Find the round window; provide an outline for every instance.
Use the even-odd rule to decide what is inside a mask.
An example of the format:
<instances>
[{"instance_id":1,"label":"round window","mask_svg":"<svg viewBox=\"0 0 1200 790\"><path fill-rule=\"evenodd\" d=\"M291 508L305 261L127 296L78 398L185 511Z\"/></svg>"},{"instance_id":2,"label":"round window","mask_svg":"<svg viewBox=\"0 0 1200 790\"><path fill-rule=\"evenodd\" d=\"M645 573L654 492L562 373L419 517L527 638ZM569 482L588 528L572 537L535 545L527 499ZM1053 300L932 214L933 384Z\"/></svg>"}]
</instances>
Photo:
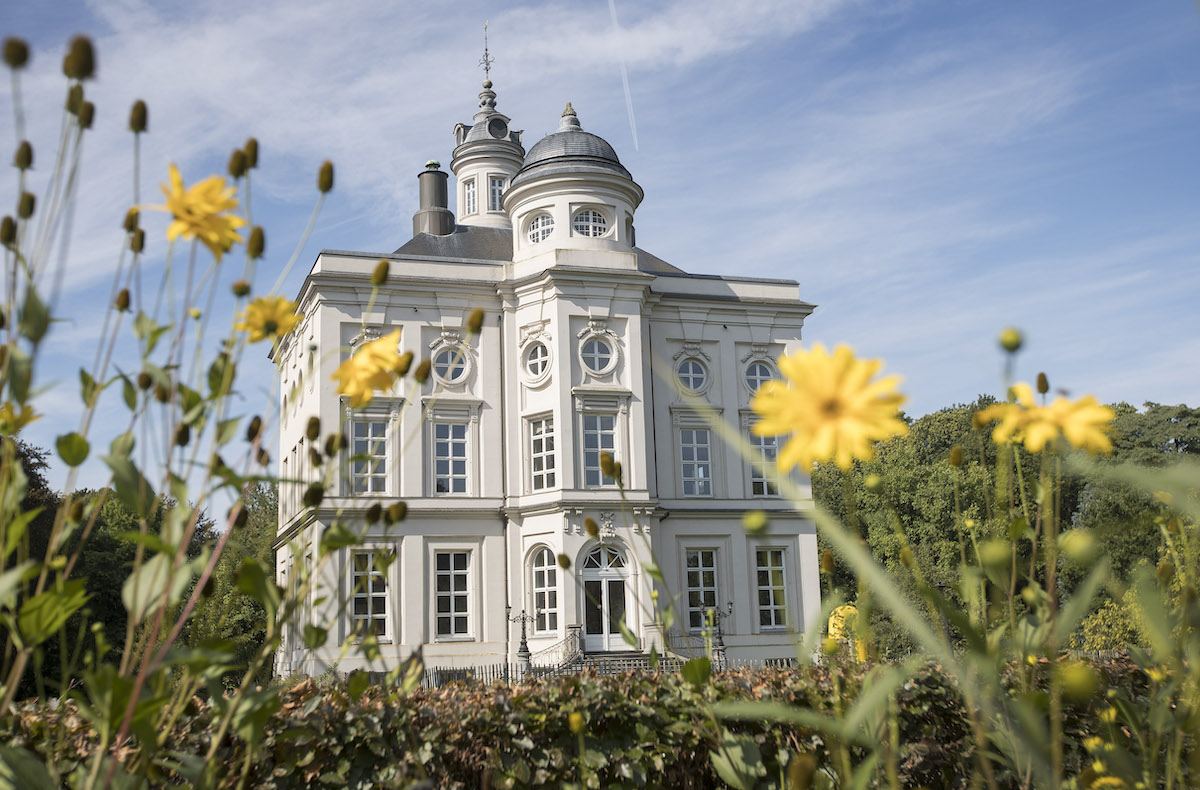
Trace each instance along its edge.
<instances>
[{"instance_id":1,"label":"round window","mask_svg":"<svg viewBox=\"0 0 1200 790\"><path fill-rule=\"evenodd\" d=\"M613 359L613 349L606 339L598 337L592 337L584 342L581 351L581 356L584 364L592 373L599 373L606 372L611 366Z\"/></svg>"},{"instance_id":2,"label":"round window","mask_svg":"<svg viewBox=\"0 0 1200 790\"><path fill-rule=\"evenodd\" d=\"M488 123L488 131L491 136L498 139L502 139L508 134L508 127L504 120L497 118L492 118Z\"/></svg>"},{"instance_id":3,"label":"round window","mask_svg":"<svg viewBox=\"0 0 1200 790\"><path fill-rule=\"evenodd\" d=\"M583 209L574 215L572 226L575 233L583 236L596 237L602 236L607 232L608 226L607 220L603 214L593 209Z\"/></svg>"},{"instance_id":4,"label":"round window","mask_svg":"<svg viewBox=\"0 0 1200 790\"><path fill-rule=\"evenodd\" d=\"M448 347L438 352L434 357L432 367L436 376L443 381L449 383L458 382L466 376L466 364L465 353L462 349L455 347Z\"/></svg>"},{"instance_id":5,"label":"round window","mask_svg":"<svg viewBox=\"0 0 1200 790\"><path fill-rule=\"evenodd\" d=\"M757 391L763 384L774 378L772 369L767 363L760 361L751 362L746 369L745 379L748 389L753 393Z\"/></svg>"},{"instance_id":6,"label":"round window","mask_svg":"<svg viewBox=\"0 0 1200 790\"><path fill-rule=\"evenodd\" d=\"M549 365L549 351L546 345L541 342L533 342L525 353L525 364L526 370L529 376L534 379L540 378L547 370Z\"/></svg>"},{"instance_id":7,"label":"round window","mask_svg":"<svg viewBox=\"0 0 1200 790\"><path fill-rule=\"evenodd\" d=\"M536 244L548 238L553 229L554 221L550 214L546 213L541 213L534 216L530 222L528 228L528 237L531 244Z\"/></svg>"},{"instance_id":8,"label":"round window","mask_svg":"<svg viewBox=\"0 0 1200 790\"><path fill-rule=\"evenodd\" d=\"M677 369L678 378L683 387L691 391L696 392L703 390L707 382L707 373L702 363L698 360L689 358L682 361Z\"/></svg>"}]
</instances>

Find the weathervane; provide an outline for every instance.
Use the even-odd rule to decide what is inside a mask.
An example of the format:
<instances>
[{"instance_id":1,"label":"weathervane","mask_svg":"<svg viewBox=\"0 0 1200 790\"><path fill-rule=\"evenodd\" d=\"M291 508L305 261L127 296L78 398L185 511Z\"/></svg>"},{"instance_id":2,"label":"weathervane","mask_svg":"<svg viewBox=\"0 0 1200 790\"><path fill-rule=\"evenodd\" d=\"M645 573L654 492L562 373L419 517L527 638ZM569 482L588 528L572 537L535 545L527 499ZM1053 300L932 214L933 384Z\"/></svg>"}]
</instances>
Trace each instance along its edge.
<instances>
[{"instance_id":1,"label":"weathervane","mask_svg":"<svg viewBox=\"0 0 1200 790\"><path fill-rule=\"evenodd\" d=\"M485 47L483 56L479 63L483 68L485 72L485 80L490 78L490 67L495 60L489 56L488 49L487 33L488 23L485 19L484 28Z\"/></svg>"}]
</instances>

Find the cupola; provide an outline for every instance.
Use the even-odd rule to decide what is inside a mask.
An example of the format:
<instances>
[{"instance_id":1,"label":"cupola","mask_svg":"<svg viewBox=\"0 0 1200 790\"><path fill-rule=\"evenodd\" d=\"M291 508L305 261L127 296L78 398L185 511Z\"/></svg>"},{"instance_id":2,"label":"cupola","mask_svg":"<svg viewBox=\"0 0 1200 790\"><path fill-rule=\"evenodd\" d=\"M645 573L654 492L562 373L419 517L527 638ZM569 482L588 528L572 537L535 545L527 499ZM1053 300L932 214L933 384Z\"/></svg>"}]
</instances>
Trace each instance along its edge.
<instances>
[{"instance_id":1,"label":"cupola","mask_svg":"<svg viewBox=\"0 0 1200 790\"><path fill-rule=\"evenodd\" d=\"M531 148L504 195L503 204L512 220L515 262L553 250L567 249L632 251L634 241L633 214L643 198L643 191L620 161L613 147L601 137L583 130L576 112L569 101L562 114L558 130L539 141Z\"/></svg>"},{"instance_id":2,"label":"cupola","mask_svg":"<svg viewBox=\"0 0 1200 790\"><path fill-rule=\"evenodd\" d=\"M512 226L510 220L502 205L502 196L524 161L524 150L521 144L521 131L510 129L510 119L496 110L496 95L491 80L485 78L479 98L479 107L470 126L460 123L455 126L456 147L453 152L450 167L456 178L458 224L508 228Z\"/></svg>"}]
</instances>

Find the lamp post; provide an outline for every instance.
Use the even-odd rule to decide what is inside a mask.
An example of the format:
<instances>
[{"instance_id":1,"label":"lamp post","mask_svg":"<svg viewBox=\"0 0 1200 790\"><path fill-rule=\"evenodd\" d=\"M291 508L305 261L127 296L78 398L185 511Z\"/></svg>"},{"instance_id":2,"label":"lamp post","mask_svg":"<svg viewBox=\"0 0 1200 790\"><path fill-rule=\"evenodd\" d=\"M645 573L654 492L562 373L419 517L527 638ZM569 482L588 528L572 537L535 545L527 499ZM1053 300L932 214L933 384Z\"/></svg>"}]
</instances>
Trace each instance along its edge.
<instances>
[{"instance_id":1,"label":"lamp post","mask_svg":"<svg viewBox=\"0 0 1200 790\"><path fill-rule=\"evenodd\" d=\"M511 622L519 622L521 627L520 640L517 655L520 674L522 678L532 668L531 653L527 641L527 623L535 621L535 617L527 614L523 609L518 615L510 615L512 607L506 605L506 619Z\"/></svg>"},{"instance_id":2,"label":"lamp post","mask_svg":"<svg viewBox=\"0 0 1200 790\"><path fill-rule=\"evenodd\" d=\"M721 621L732 615L733 604L730 600L724 609L714 608L709 610L716 630L713 651L713 661L715 669L724 669L726 665L726 649L723 637L723 629Z\"/></svg>"}]
</instances>

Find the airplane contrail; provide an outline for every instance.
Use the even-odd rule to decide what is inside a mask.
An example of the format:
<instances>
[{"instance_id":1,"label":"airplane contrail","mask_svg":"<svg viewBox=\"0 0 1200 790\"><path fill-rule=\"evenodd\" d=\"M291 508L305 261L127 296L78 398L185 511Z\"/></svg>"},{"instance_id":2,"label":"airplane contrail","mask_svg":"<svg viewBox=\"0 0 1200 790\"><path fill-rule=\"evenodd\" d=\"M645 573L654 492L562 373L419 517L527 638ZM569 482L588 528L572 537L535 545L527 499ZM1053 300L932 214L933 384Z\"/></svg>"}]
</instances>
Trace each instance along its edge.
<instances>
[{"instance_id":1,"label":"airplane contrail","mask_svg":"<svg viewBox=\"0 0 1200 790\"><path fill-rule=\"evenodd\" d=\"M631 128L632 137L635 150L639 149L637 129L628 77L628 71L626 63L622 37L620 31L615 4L615 0L608 0L610 12L616 36L620 67L628 115Z\"/></svg>"}]
</instances>

